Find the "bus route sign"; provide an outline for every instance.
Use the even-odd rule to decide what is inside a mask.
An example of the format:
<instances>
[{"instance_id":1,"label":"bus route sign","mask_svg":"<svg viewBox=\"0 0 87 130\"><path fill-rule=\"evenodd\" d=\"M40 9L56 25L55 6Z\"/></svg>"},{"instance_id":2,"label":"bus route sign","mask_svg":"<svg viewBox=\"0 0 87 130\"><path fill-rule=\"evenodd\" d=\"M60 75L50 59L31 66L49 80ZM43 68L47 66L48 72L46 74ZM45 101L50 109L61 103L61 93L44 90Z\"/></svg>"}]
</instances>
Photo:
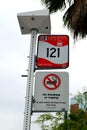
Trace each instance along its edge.
<instances>
[{"instance_id":1,"label":"bus route sign","mask_svg":"<svg viewBox=\"0 0 87 130\"><path fill-rule=\"evenodd\" d=\"M66 68L69 66L69 37L66 35L40 35L38 38L38 42L37 57L37 61L36 66L39 68L44 68L42 69L46 68L44 69L58 68L60 69L61 68L65 69Z\"/></svg>"}]
</instances>

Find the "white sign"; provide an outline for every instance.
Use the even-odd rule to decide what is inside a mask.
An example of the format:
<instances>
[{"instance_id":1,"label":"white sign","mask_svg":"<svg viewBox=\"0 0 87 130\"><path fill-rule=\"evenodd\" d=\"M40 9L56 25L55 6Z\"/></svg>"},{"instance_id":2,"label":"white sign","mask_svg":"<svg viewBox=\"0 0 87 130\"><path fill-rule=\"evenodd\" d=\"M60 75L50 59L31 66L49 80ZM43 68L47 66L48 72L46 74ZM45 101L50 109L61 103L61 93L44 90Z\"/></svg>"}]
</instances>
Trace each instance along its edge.
<instances>
[{"instance_id":1,"label":"white sign","mask_svg":"<svg viewBox=\"0 0 87 130\"><path fill-rule=\"evenodd\" d=\"M40 68L67 68L69 65L69 37L66 35L40 35L38 38L38 48L37 52L38 50L37 59L37 67Z\"/></svg>"},{"instance_id":2,"label":"white sign","mask_svg":"<svg viewBox=\"0 0 87 130\"><path fill-rule=\"evenodd\" d=\"M33 106L34 111L38 111L39 112L43 111L43 112L47 111L51 112L62 111L66 111L68 110L69 102L69 76L67 72L56 72L38 71L37 73L36 71L35 78L35 83L34 90L35 88L34 95L34 99L35 103L34 101Z\"/></svg>"}]
</instances>

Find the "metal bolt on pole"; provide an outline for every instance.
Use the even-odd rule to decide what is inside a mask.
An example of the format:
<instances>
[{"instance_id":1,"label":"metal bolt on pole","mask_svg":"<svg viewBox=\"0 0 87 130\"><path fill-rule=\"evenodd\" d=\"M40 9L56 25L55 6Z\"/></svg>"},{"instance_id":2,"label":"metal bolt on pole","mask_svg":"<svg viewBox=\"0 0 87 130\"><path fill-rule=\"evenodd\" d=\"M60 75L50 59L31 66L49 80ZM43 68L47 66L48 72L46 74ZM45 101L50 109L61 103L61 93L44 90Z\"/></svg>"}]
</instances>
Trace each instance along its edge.
<instances>
[{"instance_id":1,"label":"metal bolt on pole","mask_svg":"<svg viewBox=\"0 0 87 130\"><path fill-rule=\"evenodd\" d=\"M28 70L27 84L26 94L25 107L24 123L23 130L30 130L31 118L32 109L31 108L32 104L32 100L33 86L33 82L34 72L34 68L35 54L36 44L37 30L31 30L31 37L30 50L29 61L28 68L29 72Z\"/></svg>"}]
</instances>

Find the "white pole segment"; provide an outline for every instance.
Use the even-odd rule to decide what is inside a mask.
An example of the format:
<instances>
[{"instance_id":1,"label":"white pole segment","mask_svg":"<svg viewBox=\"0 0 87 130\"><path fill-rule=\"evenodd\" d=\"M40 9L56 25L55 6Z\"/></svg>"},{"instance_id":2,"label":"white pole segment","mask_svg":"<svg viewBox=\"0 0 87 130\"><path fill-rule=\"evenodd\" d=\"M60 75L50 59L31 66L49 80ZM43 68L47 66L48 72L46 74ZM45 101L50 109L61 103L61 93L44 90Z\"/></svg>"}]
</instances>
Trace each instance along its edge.
<instances>
[{"instance_id":1,"label":"white pole segment","mask_svg":"<svg viewBox=\"0 0 87 130\"><path fill-rule=\"evenodd\" d=\"M28 68L29 72L28 70L27 84L26 95L25 107L24 122L23 130L30 130L31 121L31 117L32 109L31 110L32 104L32 100L33 86L34 73L34 69L35 57L36 44L37 30L31 30L31 37L30 50L29 61Z\"/></svg>"}]
</instances>

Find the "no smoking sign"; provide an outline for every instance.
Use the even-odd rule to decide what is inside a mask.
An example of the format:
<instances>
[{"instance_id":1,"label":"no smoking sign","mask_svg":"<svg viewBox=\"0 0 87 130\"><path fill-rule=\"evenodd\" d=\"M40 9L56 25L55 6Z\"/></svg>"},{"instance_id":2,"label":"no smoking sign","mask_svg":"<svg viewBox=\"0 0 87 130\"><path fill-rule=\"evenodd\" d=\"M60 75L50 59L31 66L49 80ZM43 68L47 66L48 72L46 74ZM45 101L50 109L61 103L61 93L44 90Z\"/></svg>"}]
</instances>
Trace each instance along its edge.
<instances>
[{"instance_id":1,"label":"no smoking sign","mask_svg":"<svg viewBox=\"0 0 87 130\"><path fill-rule=\"evenodd\" d=\"M34 101L33 106L34 111L35 111L42 112L40 111L47 112L51 112L62 111L66 111L68 110L69 102L69 76L67 72L55 72L49 71L51 72L43 71L37 71L35 74L35 82L34 91L35 89L34 94L34 99L35 103Z\"/></svg>"},{"instance_id":2,"label":"no smoking sign","mask_svg":"<svg viewBox=\"0 0 87 130\"><path fill-rule=\"evenodd\" d=\"M48 76L47 74L43 81L44 86L49 90L53 90L57 89L60 85L61 81L59 76L55 74L49 74Z\"/></svg>"}]
</instances>

